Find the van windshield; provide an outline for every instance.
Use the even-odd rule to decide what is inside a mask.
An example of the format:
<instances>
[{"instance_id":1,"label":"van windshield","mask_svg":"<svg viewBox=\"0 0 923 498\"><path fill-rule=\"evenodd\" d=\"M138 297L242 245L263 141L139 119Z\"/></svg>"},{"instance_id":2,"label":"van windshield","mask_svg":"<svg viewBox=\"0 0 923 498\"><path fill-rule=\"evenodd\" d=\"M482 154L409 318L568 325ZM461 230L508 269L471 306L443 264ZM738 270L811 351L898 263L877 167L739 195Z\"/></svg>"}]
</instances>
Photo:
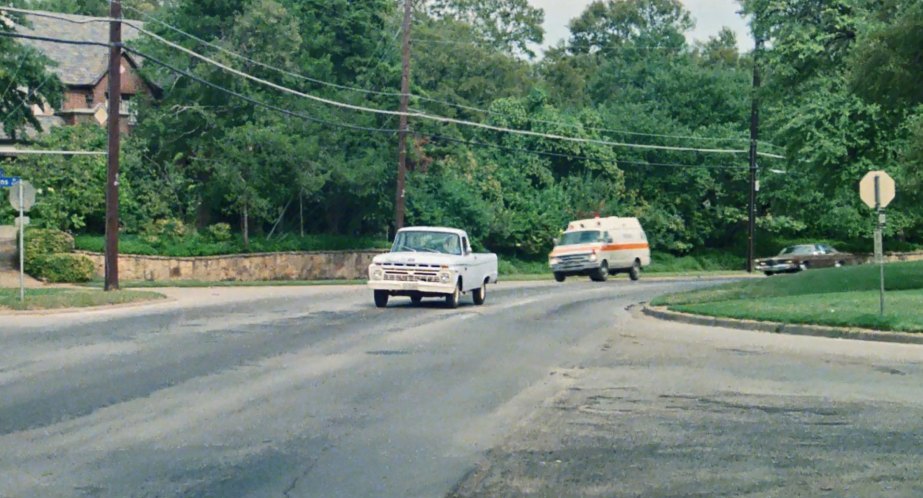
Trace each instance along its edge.
<instances>
[{"instance_id":1,"label":"van windshield","mask_svg":"<svg viewBox=\"0 0 923 498\"><path fill-rule=\"evenodd\" d=\"M601 237L601 231L576 231L574 232L566 232L560 239L558 245L561 246L590 243L599 242Z\"/></svg>"}]
</instances>

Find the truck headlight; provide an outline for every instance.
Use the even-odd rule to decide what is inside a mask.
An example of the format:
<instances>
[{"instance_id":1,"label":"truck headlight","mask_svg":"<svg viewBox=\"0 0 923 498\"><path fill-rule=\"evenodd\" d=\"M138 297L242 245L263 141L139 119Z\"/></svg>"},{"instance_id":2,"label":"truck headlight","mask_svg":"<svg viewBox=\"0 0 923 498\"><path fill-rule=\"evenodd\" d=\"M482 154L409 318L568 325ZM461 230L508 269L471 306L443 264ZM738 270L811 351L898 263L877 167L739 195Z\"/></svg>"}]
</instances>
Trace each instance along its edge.
<instances>
[{"instance_id":1,"label":"truck headlight","mask_svg":"<svg viewBox=\"0 0 923 498\"><path fill-rule=\"evenodd\" d=\"M549 265L551 266L555 266L559 264L560 264L560 259L556 257L554 258L550 258L549 261Z\"/></svg>"},{"instance_id":2,"label":"truck headlight","mask_svg":"<svg viewBox=\"0 0 923 498\"><path fill-rule=\"evenodd\" d=\"M378 267L374 267L371 271L371 279L374 280L382 280L384 277L384 273L382 268Z\"/></svg>"},{"instance_id":3,"label":"truck headlight","mask_svg":"<svg viewBox=\"0 0 923 498\"><path fill-rule=\"evenodd\" d=\"M451 280L452 276L450 272L441 272L439 275L439 279L441 283L448 284Z\"/></svg>"},{"instance_id":4,"label":"truck headlight","mask_svg":"<svg viewBox=\"0 0 923 498\"><path fill-rule=\"evenodd\" d=\"M589 261L593 262L597 261L598 257L597 254L594 253L589 256Z\"/></svg>"}]
</instances>

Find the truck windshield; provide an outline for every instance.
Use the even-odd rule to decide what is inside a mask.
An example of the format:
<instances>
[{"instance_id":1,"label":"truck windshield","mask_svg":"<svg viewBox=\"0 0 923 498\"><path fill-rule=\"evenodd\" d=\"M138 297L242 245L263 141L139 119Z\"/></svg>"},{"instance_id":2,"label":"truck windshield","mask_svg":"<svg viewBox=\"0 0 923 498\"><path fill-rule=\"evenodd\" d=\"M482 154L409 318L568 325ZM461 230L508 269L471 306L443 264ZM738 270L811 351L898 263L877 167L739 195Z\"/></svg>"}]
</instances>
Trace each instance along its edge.
<instances>
[{"instance_id":1,"label":"truck windshield","mask_svg":"<svg viewBox=\"0 0 923 498\"><path fill-rule=\"evenodd\" d=\"M594 243L599 241L601 237L601 231L576 231L574 232L566 232L561 238L558 244L561 246L590 243Z\"/></svg>"},{"instance_id":2,"label":"truck windshield","mask_svg":"<svg viewBox=\"0 0 923 498\"><path fill-rule=\"evenodd\" d=\"M460 237L456 234L443 232L421 231L403 231L398 233L392 248L392 252L425 252L458 255L462 255Z\"/></svg>"}]
</instances>

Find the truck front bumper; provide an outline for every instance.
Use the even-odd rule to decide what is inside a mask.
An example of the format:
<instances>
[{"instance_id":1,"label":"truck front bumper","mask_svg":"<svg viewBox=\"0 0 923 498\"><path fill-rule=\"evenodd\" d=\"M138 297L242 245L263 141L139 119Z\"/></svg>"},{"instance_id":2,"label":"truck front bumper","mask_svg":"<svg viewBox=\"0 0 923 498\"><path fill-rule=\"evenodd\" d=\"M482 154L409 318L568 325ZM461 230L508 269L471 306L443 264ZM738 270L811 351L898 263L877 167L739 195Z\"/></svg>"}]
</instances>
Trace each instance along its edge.
<instances>
[{"instance_id":1,"label":"truck front bumper","mask_svg":"<svg viewBox=\"0 0 923 498\"><path fill-rule=\"evenodd\" d=\"M452 294L455 290L455 283L417 282L411 282L389 281L379 280L381 281L369 281L367 287L373 290L386 291L393 295L445 295Z\"/></svg>"}]
</instances>

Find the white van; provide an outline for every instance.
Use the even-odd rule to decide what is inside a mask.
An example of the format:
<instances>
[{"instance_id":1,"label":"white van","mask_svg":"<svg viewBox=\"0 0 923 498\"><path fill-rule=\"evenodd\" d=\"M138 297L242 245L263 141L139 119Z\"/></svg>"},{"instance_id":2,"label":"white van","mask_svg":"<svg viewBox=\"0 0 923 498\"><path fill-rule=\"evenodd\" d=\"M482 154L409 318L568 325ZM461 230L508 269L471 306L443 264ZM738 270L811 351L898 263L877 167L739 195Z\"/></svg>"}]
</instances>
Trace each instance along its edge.
<instances>
[{"instance_id":1,"label":"white van","mask_svg":"<svg viewBox=\"0 0 923 498\"><path fill-rule=\"evenodd\" d=\"M569 223L566 230L560 238L555 241L556 245L549 256L549 263L556 281L563 282L567 276L581 275L588 276L594 281L605 281L609 276L622 272L627 272L632 280L639 280L642 268L650 265L650 249L646 235L637 218L608 217L577 220Z\"/></svg>"}]
</instances>

